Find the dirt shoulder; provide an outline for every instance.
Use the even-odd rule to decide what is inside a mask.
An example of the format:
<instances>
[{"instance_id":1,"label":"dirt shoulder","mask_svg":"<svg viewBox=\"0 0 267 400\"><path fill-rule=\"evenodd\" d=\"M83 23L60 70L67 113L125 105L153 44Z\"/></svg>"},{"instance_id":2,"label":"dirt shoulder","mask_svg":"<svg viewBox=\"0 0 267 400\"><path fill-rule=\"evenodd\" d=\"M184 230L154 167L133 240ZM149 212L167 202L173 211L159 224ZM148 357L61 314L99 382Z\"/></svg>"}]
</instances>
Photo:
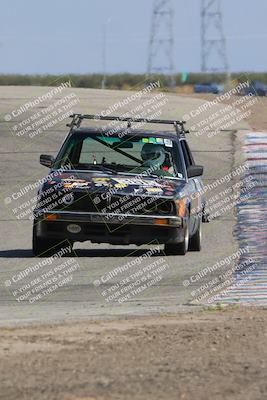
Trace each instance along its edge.
<instances>
[{"instance_id":1,"label":"dirt shoulder","mask_svg":"<svg viewBox=\"0 0 267 400\"><path fill-rule=\"evenodd\" d=\"M71 323L60 325L53 325L6 328L0 328L0 399L76 400L103 399L152 399L185 400L230 399L241 400L248 399L259 400L266 398L267 390L267 308L231 308L224 310L205 310L196 313L167 315L145 318L133 318L105 321Z\"/></svg>"}]
</instances>

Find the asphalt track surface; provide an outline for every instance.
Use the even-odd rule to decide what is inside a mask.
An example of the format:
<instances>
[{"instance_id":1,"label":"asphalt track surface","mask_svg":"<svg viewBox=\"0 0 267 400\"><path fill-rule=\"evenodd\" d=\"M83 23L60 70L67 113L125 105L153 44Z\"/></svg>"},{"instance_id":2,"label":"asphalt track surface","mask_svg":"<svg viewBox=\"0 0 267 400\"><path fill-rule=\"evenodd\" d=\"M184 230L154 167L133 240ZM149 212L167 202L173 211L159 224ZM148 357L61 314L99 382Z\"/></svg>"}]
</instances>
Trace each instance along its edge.
<instances>
[{"instance_id":1,"label":"asphalt track surface","mask_svg":"<svg viewBox=\"0 0 267 400\"><path fill-rule=\"evenodd\" d=\"M18 302L14 293L19 286L26 285L34 278L30 275L16 285L7 283L21 271L38 263L40 259L34 258L31 251L32 223L28 217L17 219L14 209L34 195L36 191L31 191L15 202L7 200L13 193L17 193L28 184L44 177L49 171L38 163L40 153L56 154L67 132L65 119L44 132L31 138L26 134L19 136L15 135L14 126L19 121L26 120L27 112L8 122L6 115L12 115L12 110L17 110L27 102L47 92L52 88L26 87L0 87L1 106L0 111L1 158L0 165L1 178L0 251L0 324L23 324L29 322L47 322L126 315L147 315L180 311L193 308L191 292L205 282L205 278L201 281L186 287L182 283L204 268L212 265L237 251L238 244L233 237L233 230L235 223L234 211L221 215L210 223L203 225L203 247L200 253L189 252L186 256L167 256L162 252L152 257L150 263L163 257L168 266L160 281L148 289L133 297L128 301L118 305L115 301L107 302L101 291L119 283L120 277L115 277L104 287L96 288L93 282L97 281L115 268L145 254L150 249L150 244L157 238L148 238L148 244L140 247L132 245L128 246L97 245L89 243L76 243L74 248L76 254L75 263L79 267L73 272L71 282L31 304L26 300ZM193 132L187 136L197 163L205 165L204 183L211 183L229 173L242 162L239 152L239 144L235 131L250 129L244 121L229 131L224 131L210 138L203 136L197 137ZM104 91L89 89L74 89L70 88L53 98L53 102L73 92L78 103L73 105L72 111L87 113L99 113L117 102L130 96L133 92ZM179 118L200 106L204 102L197 99L191 99L168 93L166 103L162 108L161 118ZM51 104L47 99L35 107L34 112L44 110ZM228 181L207 196L213 196L216 191L222 191L230 185ZM208 115L223 106L218 105L207 111ZM143 96L142 100L151 98L152 94Z\"/></svg>"}]
</instances>

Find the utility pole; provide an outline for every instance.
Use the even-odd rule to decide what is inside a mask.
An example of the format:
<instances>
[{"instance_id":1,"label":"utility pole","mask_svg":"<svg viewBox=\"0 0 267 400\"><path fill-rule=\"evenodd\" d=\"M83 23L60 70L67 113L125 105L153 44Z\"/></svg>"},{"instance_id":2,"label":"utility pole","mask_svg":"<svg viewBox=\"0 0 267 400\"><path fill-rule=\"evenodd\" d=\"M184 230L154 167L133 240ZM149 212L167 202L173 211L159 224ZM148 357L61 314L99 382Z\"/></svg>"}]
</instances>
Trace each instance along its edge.
<instances>
[{"instance_id":1,"label":"utility pole","mask_svg":"<svg viewBox=\"0 0 267 400\"><path fill-rule=\"evenodd\" d=\"M101 86L102 89L106 89L106 24L105 22L103 26L102 39L102 59L103 71L103 75L102 79Z\"/></svg>"},{"instance_id":2,"label":"utility pole","mask_svg":"<svg viewBox=\"0 0 267 400\"><path fill-rule=\"evenodd\" d=\"M104 23L102 29L102 61L103 75L101 83L101 87L102 89L106 89L106 77L107 71L106 73L107 55L107 32L108 24L110 23L111 19L112 18L108 18Z\"/></svg>"},{"instance_id":3,"label":"utility pole","mask_svg":"<svg viewBox=\"0 0 267 400\"><path fill-rule=\"evenodd\" d=\"M221 0L201 0L201 39L202 45L201 66L202 72L221 72L226 73L229 77L229 67L226 48L226 40L223 27L223 16L221 6Z\"/></svg>"},{"instance_id":4,"label":"utility pole","mask_svg":"<svg viewBox=\"0 0 267 400\"><path fill-rule=\"evenodd\" d=\"M148 59L147 73L150 78L154 74L162 74L167 76L169 87L174 88L175 86L175 76L174 53L174 15L175 11L174 7L173 0L154 0L153 5L152 20L149 44Z\"/></svg>"}]
</instances>

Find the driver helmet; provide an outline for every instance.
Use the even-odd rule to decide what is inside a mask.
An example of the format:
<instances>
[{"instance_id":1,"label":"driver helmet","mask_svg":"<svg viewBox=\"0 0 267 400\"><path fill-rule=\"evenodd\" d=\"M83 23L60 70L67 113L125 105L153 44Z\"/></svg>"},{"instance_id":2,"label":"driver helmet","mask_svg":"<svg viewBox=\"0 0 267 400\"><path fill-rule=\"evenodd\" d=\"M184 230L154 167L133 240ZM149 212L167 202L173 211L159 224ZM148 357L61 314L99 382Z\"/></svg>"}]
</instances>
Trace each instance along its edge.
<instances>
[{"instance_id":1,"label":"driver helmet","mask_svg":"<svg viewBox=\"0 0 267 400\"><path fill-rule=\"evenodd\" d=\"M147 143L143 145L141 152L141 157L143 161L143 165L148 167L155 166L159 168L161 167L165 160L166 154L164 147L160 145L151 143Z\"/></svg>"}]
</instances>

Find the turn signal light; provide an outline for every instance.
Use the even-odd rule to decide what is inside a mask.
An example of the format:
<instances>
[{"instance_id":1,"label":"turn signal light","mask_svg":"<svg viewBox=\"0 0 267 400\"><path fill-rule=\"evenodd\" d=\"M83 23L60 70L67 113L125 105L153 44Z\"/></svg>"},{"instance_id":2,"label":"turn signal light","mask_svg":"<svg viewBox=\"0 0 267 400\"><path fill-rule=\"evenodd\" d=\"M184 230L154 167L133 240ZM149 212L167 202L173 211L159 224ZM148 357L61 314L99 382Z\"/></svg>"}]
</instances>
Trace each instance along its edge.
<instances>
[{"instance_id":1,"label":"turn signal light","mask_svg":"<svg viewBox=\"0 0 267 400\"><path fill-rule=\"evenodd\" d=\"M53 220L57 219L57 215L55 214L47 214L46 219L49 220Z\"/></svg>"},{"instance_id":2,"label":"turn signal light","mask_svg":"<svg viewBox=\"0 0 267 400\"><path fill-rule=\"evenodd\" d=\"M176 204L178 208L178 214L180 217L184 217L186 214L186 199L184 198L182 199L176 200Z\"/></svg>"},{"instance_id":3,"label":"turn signal light","mask_svg":"<svg viewBox=\"0 0 267 400\"><path fill-rule=\"evenodd\" d=\"M157 225L168 225L169 223L168 219L155 219L154 223Z\"/></svg>"}]
</instances>

